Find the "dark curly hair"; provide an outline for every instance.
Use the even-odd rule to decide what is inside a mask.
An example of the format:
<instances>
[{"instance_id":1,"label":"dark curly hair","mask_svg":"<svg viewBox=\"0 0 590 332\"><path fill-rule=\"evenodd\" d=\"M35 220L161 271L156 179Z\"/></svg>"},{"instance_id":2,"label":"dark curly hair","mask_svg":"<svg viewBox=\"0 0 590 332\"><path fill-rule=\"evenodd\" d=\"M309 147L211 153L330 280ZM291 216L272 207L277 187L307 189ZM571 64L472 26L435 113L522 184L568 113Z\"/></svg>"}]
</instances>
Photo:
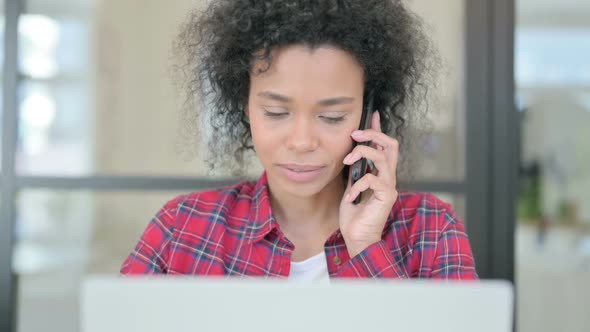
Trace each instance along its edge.
<instances>
[{"instance_id":1,"label":"dark curly hair","mask_svg":"<svg viewBox=\"0 0 590 332\"><path fill-rule=\"evenodd\" d=\"M192 147L200 142L198 135L203 123L209 123L213 131L208 142L210 156L207 162L210 168L228 167L234 175L244 172L244 157L253 149L250 129L243 109L247 106L253 60L265 60L268 68L271 64L271 51L287 45L300 44L312 49L325 45L335 46L352 54L365 69L365 92L375 90L375 108L380 112L382 130L400 142L400 170L408 162L406 154L411 133L431 130L426 115L428 111L428 88L435 84L438 57L425 31L422 20L413 13L399 0L214 0L203 9L197 9L190 13L175 42L173 55L177 61L173 71L186 96L181 118L184 131L183 142L190 142Z\"/></svg>"}]
</instances>

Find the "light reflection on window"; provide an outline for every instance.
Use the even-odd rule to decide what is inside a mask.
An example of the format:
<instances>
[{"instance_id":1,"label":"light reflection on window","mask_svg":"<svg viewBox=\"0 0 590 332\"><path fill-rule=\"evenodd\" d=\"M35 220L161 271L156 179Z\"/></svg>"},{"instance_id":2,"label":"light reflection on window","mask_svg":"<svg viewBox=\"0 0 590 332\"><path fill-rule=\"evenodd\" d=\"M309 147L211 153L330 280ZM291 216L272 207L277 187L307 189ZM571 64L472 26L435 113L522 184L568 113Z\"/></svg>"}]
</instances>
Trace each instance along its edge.
<instances>
[{"instance_id":1,"label":"light reflection on window","mask_svg":"<svg viewBox=\"0 0 590 332\"><path fill-rule=\"evenodd\" d=\"M58 67L56 59L56 51L59 39L60 31L59 25L57 21L46 16L38 15L23 15L20 20L19 24L20 44L21 49L20 66L21 73L33 79L48 79L54 77L58 71Z\"/></svg>"},{"instance_id":2,"label":"light reflection on window","mask_svg":"<svg viewBox=\"0 0 590 332\"><path fill-rule=\"evenodd\" d=\"M29 92L23 101L20 108L21 116L19 124L20 126L20 134L27 138L23 142L24 153L33 156L41 154L47 147L49 142L49 132L55 120L56 110L55 101L51 94L46 89L38 88Z\"/></svg>"},{"instance_id":3,"label":"light reflection on window","mask_svg":"<svg viewBox=\"0 0 590 332\"><path fill-rule=\"evenodd\" d=\"M584 85L590 85L590 28L552 28L546 27L544 28L520 28L516 30L515 65L516 82L519 86Z\"/></svg>"},{"instance_id":4,"label":"light reflection on window","mask_svg":"<svg viewBox=\"0 0 590 332\"><path fill-rule=\"evenodd\" d=\"M17 147L17 171L22 174L48 175L53 174L83 175L89 173L92 167L91 118L91 97L92 89L89 50L92 43L90 22L81 18L61 16L55 18L44 15L24 14L19 21L19 67L21 78L19 89L19 139Z\"/></svg>"}]
</instances>

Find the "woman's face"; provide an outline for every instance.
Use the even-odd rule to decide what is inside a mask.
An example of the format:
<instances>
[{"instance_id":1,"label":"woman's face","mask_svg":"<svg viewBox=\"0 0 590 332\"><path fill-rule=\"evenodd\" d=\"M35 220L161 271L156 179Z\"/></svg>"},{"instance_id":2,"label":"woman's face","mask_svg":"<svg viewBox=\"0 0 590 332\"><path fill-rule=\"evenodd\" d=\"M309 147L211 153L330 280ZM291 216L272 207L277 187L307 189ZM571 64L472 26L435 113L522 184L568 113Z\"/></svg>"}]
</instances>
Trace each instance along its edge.
<instances>
[{"instance_id":1,"label":"woman's face","mask_svg":"<svg viewBox=\"0 0 590 332\"><path fill-rule=\"evenodd\" d=\"M250 120L253 143L257 154L267 173L270 184L297 196L310 196L318 193L334 181L341 181L344 157L351 151L353 142L350 135L359 125L363 106L364 72L360 64L348 53L337 48L323 47L314 50L298 45L283 48L273 52L270 69L261 74L257 74L256 68L264 67L264 63L255 63L251 79L248 104L246 110Z\"/></svg>"}]
</instances>

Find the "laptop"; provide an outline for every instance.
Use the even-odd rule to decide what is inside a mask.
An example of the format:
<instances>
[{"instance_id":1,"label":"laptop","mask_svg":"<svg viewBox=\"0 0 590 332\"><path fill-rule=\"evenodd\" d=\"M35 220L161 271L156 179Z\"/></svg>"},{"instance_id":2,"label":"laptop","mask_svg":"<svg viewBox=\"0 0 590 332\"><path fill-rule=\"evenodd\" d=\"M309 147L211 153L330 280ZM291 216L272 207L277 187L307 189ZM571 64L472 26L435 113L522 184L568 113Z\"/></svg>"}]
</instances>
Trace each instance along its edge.
<instances>
[{"instance_id":1,"label":"laptop","mask_svg":"<svg viewBox=\"0 0 590 332\"><path fill-rule=\"evenodd\" d=\"M508 332L512 330L513 318L513 289L511 283L500 281L450 282L415 280L334 280L329 283L297 283L271 279L247 279L188 277L100 277L94 276L84 282L81 294L81 332L127 331L157 332L164 331L274 332L332 331L347 332L381 331L444 332Z\"/></svg>"}]
</instances>

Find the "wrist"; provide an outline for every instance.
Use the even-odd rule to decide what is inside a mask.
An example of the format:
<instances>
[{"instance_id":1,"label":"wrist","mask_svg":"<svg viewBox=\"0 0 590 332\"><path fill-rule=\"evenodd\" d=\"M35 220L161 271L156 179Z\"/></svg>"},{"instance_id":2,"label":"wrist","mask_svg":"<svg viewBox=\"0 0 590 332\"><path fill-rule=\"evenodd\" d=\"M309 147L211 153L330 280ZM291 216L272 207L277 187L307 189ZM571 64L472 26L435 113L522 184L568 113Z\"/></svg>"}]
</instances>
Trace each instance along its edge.
<instances>
[{"instance_id":1,"label":"wrist","mask_svg":"<svg viewBox=\"0 0 590 332\"><path fill-rule=\"evenodd\" d=\"M344 238L349 255L350 258L352 258L359 254L370 246L382 240L380 238L361 240L362 241L347 240L346 237Z\"/></svg>"}]
</instances>

